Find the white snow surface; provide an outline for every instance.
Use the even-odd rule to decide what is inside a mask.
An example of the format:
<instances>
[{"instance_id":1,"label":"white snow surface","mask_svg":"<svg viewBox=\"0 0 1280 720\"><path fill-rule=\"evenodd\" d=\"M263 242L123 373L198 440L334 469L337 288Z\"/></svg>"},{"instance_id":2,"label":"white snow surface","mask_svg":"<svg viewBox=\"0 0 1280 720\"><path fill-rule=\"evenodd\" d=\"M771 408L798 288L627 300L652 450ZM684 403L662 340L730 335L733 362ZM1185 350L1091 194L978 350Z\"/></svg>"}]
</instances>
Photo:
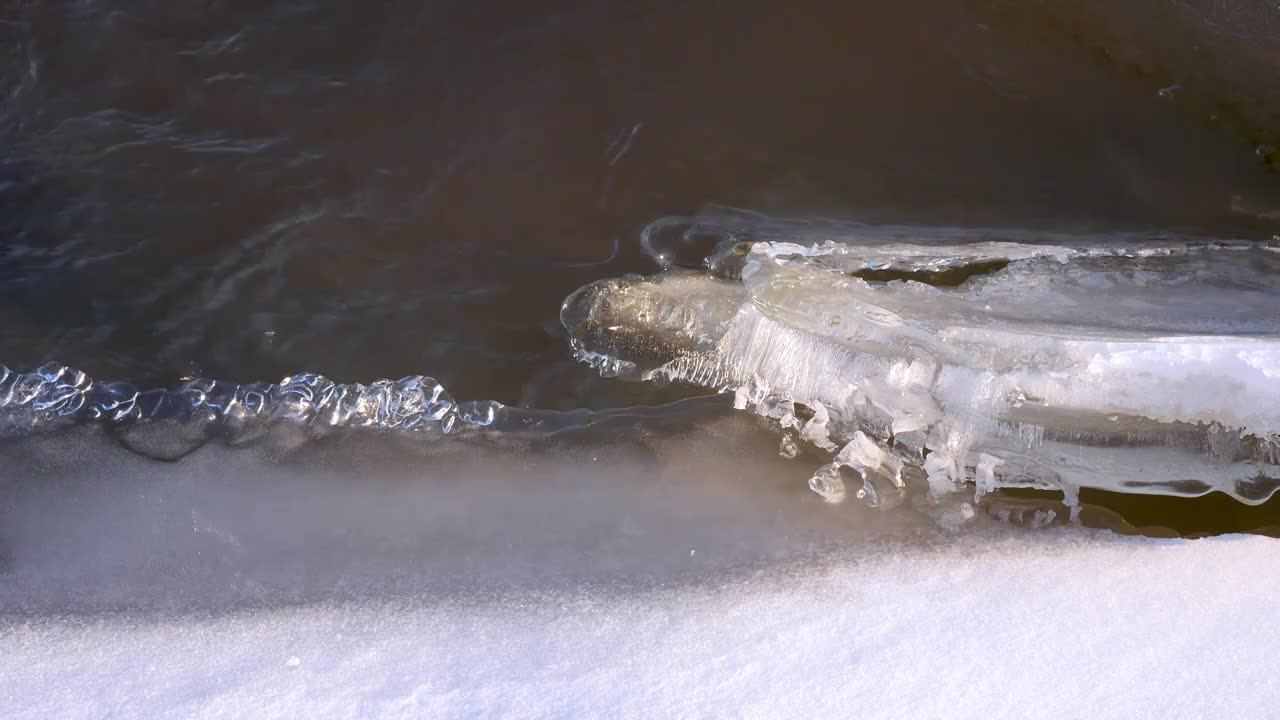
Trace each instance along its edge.
<instances>
[{"instance_id":1,"label":"white snow surface","mask_svg":"<svg viewBox=\"0 0 1280 720\"><path fill-rule=\"evenodd\" d=\"M582 588L445 601L326 603L204 616L59 618L7 622L0 634L0 716L9 718L374 717L517 717L998 718L1002 717L1265 718L1280 705L1280 682L1273 673L1280 649L1279 543L1271 538L1238 536L1188 541L1126 539L1074 528L999 539L964 536L943 549L895 549L703 587L668 587L629 594Z\"/></svg>"},{"instance_id":2,"label":"white snow surface","mask_svg":"<svg viewBox=\"0 0 1280 720\"><path fill-rule=\"evenodd\" d=\"M159 463L127 453L96 432L6 444L0 467L0 718L807 718L1268 718L1279 704L1280 541L1255 535L1192 540L1135 539L1075 526L1014 527L980 513L949 531L905 505L884 512L859 503L829 505L806 489L795 462L780 458L768 424L725 405L690 429L640 423L539 450L517 443L399 445L395 436L332 438L291 456L208 446L176 463Z\"/></svg>"}]
</instances>

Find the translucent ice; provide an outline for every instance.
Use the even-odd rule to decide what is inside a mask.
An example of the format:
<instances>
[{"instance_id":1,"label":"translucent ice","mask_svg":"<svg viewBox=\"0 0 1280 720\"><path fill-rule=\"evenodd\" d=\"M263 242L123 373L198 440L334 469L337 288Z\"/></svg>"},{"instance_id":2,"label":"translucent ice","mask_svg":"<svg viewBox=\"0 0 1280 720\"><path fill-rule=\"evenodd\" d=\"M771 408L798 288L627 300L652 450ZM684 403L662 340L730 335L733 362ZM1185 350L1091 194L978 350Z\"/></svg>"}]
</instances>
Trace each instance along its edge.
<instances>
[{"instance_id":1,"label":"translucent ice","mask_svg":"<svg viewBox=\"0 0 1280 720\"><path fill-rule=\"evenodd\" d=\"M736 403L798 430L800 437L833 453L833 462L810 483L831 501L842 466L864 476L866 500L916 477L936 498L970 482L978 495L1002 487L1060 489L1071 502L1078 487L1188 496L1220 490L1250 504L1265 501L1280 485L1280 256L1263 245L1189 239L1055 235L1034 243L1026 234L824 225L785 239L785 225L773 225L749 242L735 229L707 261L708 271L669 269L653 277L606 280L586 286L566 300L561 314L576 353L632 378L677 380L735 393ZM725 257L742 258L730 272Z\"/></svg>"},{"instance_id":2,"label":"translucent ice","mask_svg":"<svg viewBox=\"0 0 1280 720\"><path fill-rule=\"evenodd\" d=\"M116 428L126 444L148 453L171 458L188 452L215 435L237 445L258 439L273 427L307 428L316 435L335 429L367 428L429 434L441 434L493 425L506 408L492 401L456 402L440 383L427 376L409 376L396 381L379 380L369 384L340 384L314 373L293 374L277 383L242 384L193 378L176 389L140 390L124 382L96 382L82 372L52 362L32 372L18 373L0 365L0 435L39 431L73 423L98 422Z\"/></svg>"}]
</instances>

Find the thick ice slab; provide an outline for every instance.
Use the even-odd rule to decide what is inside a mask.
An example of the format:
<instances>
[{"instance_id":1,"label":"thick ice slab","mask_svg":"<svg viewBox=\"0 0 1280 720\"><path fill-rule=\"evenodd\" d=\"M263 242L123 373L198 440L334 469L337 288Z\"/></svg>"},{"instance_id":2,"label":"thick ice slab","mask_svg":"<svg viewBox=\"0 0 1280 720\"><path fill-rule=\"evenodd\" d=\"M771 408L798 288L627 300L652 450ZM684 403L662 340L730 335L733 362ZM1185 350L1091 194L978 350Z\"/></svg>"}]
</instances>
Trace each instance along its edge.
<instances>
[{"instance_id":1,"label":"thick ice slab","mask_svg":"<svg viewBox=\"0 0 1280 720\"><path fill-rule=\"evenodd\" d=\"M672 269L653 277L602 281L579 290L565 302L561 316L579 356L609 373L639 378L679 380L737 393L739 405L776 418L789 432L833 452L833 464L815 474L812 487L834 501L845 497L840 468L853 469L863 482L859 495L873 503L900 496L913 475L925 477L934 496L972 482L978 494L997 487L1057 488L1070 500L1078 487L1193 496L1219 489L1249 504L1266 500L1280 485L1280 298L1280 254L1268 246L1239 243L1055 236L1049 244L984 240L965 234L957 245L938 230L921 231L919 242L897 227L891 232L852 232L833 240L743 242L732 233L708 259L709 272Z\"/></svg>"}]
</instances>

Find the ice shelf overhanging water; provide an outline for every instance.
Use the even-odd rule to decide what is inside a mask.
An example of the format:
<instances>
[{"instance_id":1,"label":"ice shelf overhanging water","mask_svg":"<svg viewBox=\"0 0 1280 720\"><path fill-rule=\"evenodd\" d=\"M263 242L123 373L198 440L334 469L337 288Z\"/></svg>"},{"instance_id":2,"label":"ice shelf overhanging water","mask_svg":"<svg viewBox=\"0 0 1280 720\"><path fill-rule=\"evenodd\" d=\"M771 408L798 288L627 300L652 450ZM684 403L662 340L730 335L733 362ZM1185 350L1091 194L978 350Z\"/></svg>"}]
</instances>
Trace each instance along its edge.
<instances>
[{"instance_id":1,"label":"ice shelf overhanging water","mask_svg":"<svg viewBox=\"0 0 1280 720\"><path fill-rule=\"evenodd\" d=\"M795 455L798 441L817 445L832 457L811 477L810 487L837 503L850 492L871 504L896 505L915 486L937 499L968 486L977 498L998 487L1058 490L1073 507L1080 487L1135 493L1195 496L1218 490L1250 505L1268 500L1280 486L1280 259L1274 245L1053 235L1048 244L983 240L991 234L896 228L877 231L861 226L835 240L788 242L773 234L750 243L728 232L700 270L670 268L656 275L598 281L577 291L563 304L562 317L576 355L609 376L685 382L734 393L737 406L777 420L784 431L781 453Z\"/></svg>"}]
</instances>

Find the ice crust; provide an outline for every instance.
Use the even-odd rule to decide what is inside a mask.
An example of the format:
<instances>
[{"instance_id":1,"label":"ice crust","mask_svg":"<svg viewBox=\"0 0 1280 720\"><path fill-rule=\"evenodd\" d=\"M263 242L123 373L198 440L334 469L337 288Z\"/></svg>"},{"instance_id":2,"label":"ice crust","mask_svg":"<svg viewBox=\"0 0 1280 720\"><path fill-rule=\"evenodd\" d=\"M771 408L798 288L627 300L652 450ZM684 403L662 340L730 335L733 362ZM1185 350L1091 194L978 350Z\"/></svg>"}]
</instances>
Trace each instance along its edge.
<instances>
[{"instance_id":1,"label":"ice crust","mask_svg":"<svg viewBox=\"0 0 1280 720\"><path fill-rule=\"evenodd\" d=\"M191 378L176 389L140 390L126 382L97 382L80 370L49 362L33 372L19 373L0 364L0 436L44 431L76 423L100 423L117 429L125 443L162 456L180 455L217 436L236 446L259 440L276 428L304 429L315 435L339 429L370 428L431 436L490 426L504 415L504 406L492 401L457 402L434 378L410 375L397 381L380 380L367 384L340 384L314 372L289 376L276 383L239 383Z\"/></svg>"},{"instance_id":2,"label":"ice crust","mask_svg":"<svg viewBox=\"0 0 1280 720\"><path fill-rule=\"evenodd\" d=\"M817 471L810 486L832 502L845 498L839 469L853 470L864 486L853 494L876 505L899 496L913 478L936 498L968 484L978 496L1001 487L1057 488L1071 504L1079 488L1193 496L1219 490L1247 503L1265 502L1280 485L1280 252L1261 244L1054 235L1051 243L992 241L965 232L948 245L946 231L922 230L914 242L905 228L867 232L860 227L828 240L744 240L733 232L707 260L709 271L671 268L655 276L603 281L584 287L566 300L561 314L576 352L629 378L682 381L735 393L737 405L779 420L785 431L832 453L832 462Z\"/></svg>"}]
</instances>

